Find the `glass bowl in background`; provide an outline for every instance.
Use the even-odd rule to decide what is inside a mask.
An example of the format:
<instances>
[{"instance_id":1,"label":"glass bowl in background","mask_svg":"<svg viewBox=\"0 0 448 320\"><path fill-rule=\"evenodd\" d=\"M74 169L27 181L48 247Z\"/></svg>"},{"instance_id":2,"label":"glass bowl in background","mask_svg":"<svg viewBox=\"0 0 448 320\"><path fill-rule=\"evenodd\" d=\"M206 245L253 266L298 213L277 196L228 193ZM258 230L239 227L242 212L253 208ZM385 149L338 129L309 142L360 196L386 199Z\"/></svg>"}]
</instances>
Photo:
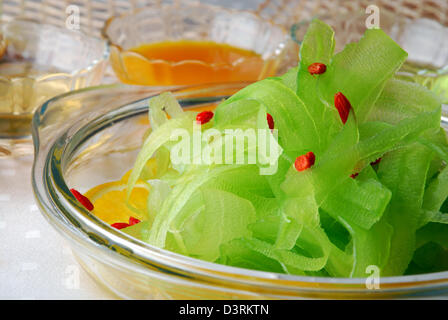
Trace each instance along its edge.
<instances>
[{"instance_id":1,"label":"glass bowl in background","mask_svg":"<svg viewBox=\"0 0 448 320\"><path fill-rule=\"evenodd\" d=\"M0 34L0 58L1 60L4 55L6 51L6 41L1 33Z\"/></svg>"},{"instance_id":2,"label":"glass bowl in background","mask_svg":"<svg viewBox=\"0 0 448 320\"><path fill-rule=\"evenodd\" d=\"M390 11L385 8L379 8L378 25L408 53L408 58L397 74L397 77L410 81L416 82L428 88L440 96L444 104L448 104L448 27L433 19L427 17L411 18L405 15ZM348 43L360 40L367 27L373 20L367 20L371 14L360 11L345 14L335 11L315 16L329 24L335 30L336 52L342 50ZM292 39L300 45L311 19L294 24L290 30Z\"/></svg>"},{"instance_id":3,"label":"glass bowl in background","mask_svg":"<svg viewBox=\"0 0 448 320\"><path fill-rule=\"evenodd\" d=\"M238 11L197 3L175 2L177 3L162 3L139 10L135 12L111 18L106 22L102 34L109 42L111 49L110 62L115 73L122 83L145 85L182 85L206 83L222 83L240 81L254 81L281 73L291 66L297 63L297 46L290 39L286 30L250 12ZM179 40L198 41L208 41L214 43L228 45L258 54L236 59L232 56L214 61L209 57L192 55L188 58L178 57L162 58L150 57L135 49L139 46L169 41L181 41ZM216 58L223 58L221 52Z\"/></svg>"},{"instance_id":4,"label":"glass bowl in background","mask_svg":"<svg viewBox=\"0 0 448 320\"><path fill-rule=\"evenodd\" d=\"M83 192L98 184L117 180L132 167L148 127L148 98L170 88L112 85L84 89L53 98L36 111L33 120L33 135L35 154L32 177L33 188L39 208L46 218L70 244L79 262L97 282L121 298L148 299L223 299L314 298L408 298L448 295L448 272L396 277L382 277L379 290L366 289L366 278L351 279L295 276L237 268L201 261L154 247L129 236L101 221L79 204L68 189L75 188ZM174 93L184 108L218 104L226 96L244 87L247 83L228 84L175 89ZM444 116L441 123L447 128L448 120Z\"/></svg>"},{"instance_id":5,"label":"glass bowl in background","mask_svg":"<svg viewBox=\"0 0 448 320\"><path fill-rule=\"evenodd\" d=\"M101 82L109 53L107 43L102 40L87 36L79 32L26 20L13 20L5 23L0 23L0 157L25 154L32 152L32 145L30 139L32 113L45 101L59 94L93 85L97 85Z\"/></svg>"}]
</instances>

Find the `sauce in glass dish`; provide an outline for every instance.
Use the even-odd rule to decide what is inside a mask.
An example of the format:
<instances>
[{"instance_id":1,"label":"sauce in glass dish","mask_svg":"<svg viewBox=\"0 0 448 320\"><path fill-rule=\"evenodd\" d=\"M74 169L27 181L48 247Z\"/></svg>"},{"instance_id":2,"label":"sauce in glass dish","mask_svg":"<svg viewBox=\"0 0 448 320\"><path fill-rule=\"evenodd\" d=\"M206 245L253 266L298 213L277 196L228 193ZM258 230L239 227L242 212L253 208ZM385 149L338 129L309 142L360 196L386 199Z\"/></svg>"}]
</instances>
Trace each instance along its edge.
<instances>
[{"instance_id":1,"label":"sauce in glass dish","mask_svg":"<svg viewBox=\"0 0 448 320\"><path fill-rule=\"evenodd\" d=\"M3 36L0 32L0 60L1 60L6 51L6 42L3 38Z\"/></svg>"},{"instance_id":2,"label":"sauce in glass dish","mask_svg":"<svg viewBox=\"0 0 448 320\"><path fill-rule=\"evenodd\" d=\"M117 75L123 83L144 85L180 85L240 81L255 81L275 74L276 67L274 62L265 61L261 56L253 51L238 48L227 44L223 44L209 41L178 40L180 41L167 41L145 44L133 48L122 54L122 63L127 74L118 72Z\"/></svg>"},{"instance_id":3,"label":"sauce in glass dish","mask_svg":"<svg viewBox=\"0 0 448 320\"><path fill-rule=\"evenodd\" d=\"M30 129L30 124L33 113L36 108L50 98L66 92L70 90L69 86L63 78L59 79L51 79L49 75L56 75L62 73L63 71L50 66L39 65L18 56L9 56L6 54L0 57L0 138L7 138L28 136Z\"/></svg>"}]
</instances>

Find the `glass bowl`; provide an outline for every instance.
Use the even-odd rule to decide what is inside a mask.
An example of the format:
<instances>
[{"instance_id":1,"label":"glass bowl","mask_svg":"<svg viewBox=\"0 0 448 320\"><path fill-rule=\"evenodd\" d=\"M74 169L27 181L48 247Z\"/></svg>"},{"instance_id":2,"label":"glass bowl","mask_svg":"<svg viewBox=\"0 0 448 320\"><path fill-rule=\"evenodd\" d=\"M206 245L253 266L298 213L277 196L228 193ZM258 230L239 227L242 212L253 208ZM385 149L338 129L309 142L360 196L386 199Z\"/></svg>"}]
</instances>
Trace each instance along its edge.
<instances>
[{"instance_id":1,"label":"glass bowl","mask_svg":"<svg viewBox=\"0 0 448 320\"><path fill-rule=\"evenodd\" d=\"M26 20L13 20L5 23L0 23L0 68L0 157L32 152L32 145L30 139L32 113L46 100L59 94L93 85L98 85L102 79L109 52L108 47L105 41L87 36L79 32Z\"/></svg>"},{"instance_id":2,"label":"glass bowl","mask_svg":"<svg viewBox=\"0 0 448 320\"><path fill-rule=\"evenodd\" d=\"M33 134L35 153L32 177L33 188L39 208L48 221L68 241L80 263L100 284L122 298L147 299L224 299L317 298L387 298L422 297L448 295L448 272L396 277L384 277L380 279L380 289L367 289L366 278L351 279L295 276L230 267L194 259L154 247L129 236L101 221L81 206L71 194L68 188L77 188L81 193L98 184L119 179L123 173L132 167L143 138L148 128L147 113L148 98L168 89L134 86L113 85L84 89L54 98L44 104L35 114L33 120ZM238 83L190 88L171 88L184 107L199 107L220 102L227 95L243 87L248 83ZM441 122L447 129L448 119L444 117Z\"/></svg>"},{"instance_id":3,"label":"glass bowl","mask_svg":"<svg viewBox=\"0 0 448 320\"><path fill-rule=\"evenodd\" d=\"M253 81L272 76L297 62L297 47L283 28L261 18L254 13L239 11L198 3L180 2L173 3L159 3L134 12L111 18L106 22L102 34L109 42L111 49L110 62L118 78L124 83L142 85L185 85L192 84L243 81ZM176 56L172 52L179 52L182 48L172 49L169 60L165 55L157 54L152 57L148 57L135 47L169 41L179 41L177 40L204 41L227 45L257 53L260 56L228 54L222 49L212 56L209 52L200 56L195 52L191 52L187 58L181 57L187 53L182 50L182 55Z\"/></svg>"}]
</instances>

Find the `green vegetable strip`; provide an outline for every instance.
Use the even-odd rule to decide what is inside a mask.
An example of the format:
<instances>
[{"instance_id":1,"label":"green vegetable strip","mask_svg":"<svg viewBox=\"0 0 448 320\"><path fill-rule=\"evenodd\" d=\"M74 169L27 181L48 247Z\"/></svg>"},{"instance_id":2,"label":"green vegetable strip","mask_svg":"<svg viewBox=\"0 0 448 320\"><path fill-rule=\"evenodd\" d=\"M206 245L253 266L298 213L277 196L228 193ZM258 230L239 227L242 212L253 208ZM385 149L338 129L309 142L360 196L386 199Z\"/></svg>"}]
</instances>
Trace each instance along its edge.
<instances>
[{"instance_id":1,"label":"green vegetable strip","mask_svg":"<svg viewBox=\"0 0 448 320\"><path fill-rule=\"evenodd\" d=\"M149 195L147 201L148 217L148 221L151 225L155 217L160 210L163 202L170 193L171 189L168 183L162 180L151 180L147 182L151 185L151 187Z\"/></svg>"},{"instance_id":2,"label":"green vegetable strip","mask_svg":"<svg viewBox=\"0 0 448 320\"><path fill-rule=\"evenodd\" d=\"M224 264L237 267L272 272L285 273L285 268L277 260L270 258L263 254L253 250L249 243L244 239L236 239L222 245L221 248L221 256L218 262ZM305 275L305 272L302 271L295 274Z\"/></svg>"},{"instance_id":3,"label":"green vegetable strip","mask_svg":"<svg viewBox=\"0 0 448 320\"><path fill-rule=\"evenodd\" d=\"M320 220L315 201L312 197L306 198L289 198L285 203L284 211L286 216L303 225L303 227L298 235L292 227L293 232L289 233L285 239L289 237L297 237L297 245L300 245L304 241L308 243L313 242L315 247L321 252L323 252L328 255L327 262L327 271L333 276L349 276L351 268L351 261L350 257L345 256L345 254L334 245L330 241L320 225ZM284 239L279 238L276 247L281 249L288 248L284 245L289 243L287 242L281 243L279 242Z\"/></svg>"},{"instance_id":4,"label":"green vegetable strip","mask_svg":"<svg viewBox=\"0 0 448 320\"><path fill-rule=\"evenodd\" d=\"M164 248L168 233L172 223L182 214L182 210L189 200L204 184L228 170L235 170L237 167L229 165L223 165L208 170L202 167L195 168L193 167L183 175L182 179L179 179L169 195L164 202L152 225L150 237L148 240L149 243L159 247Z\"/></svg>"},{"instance_id":5,"label":"green vegetable strip","mask_svg":"<svg viewBox=\"0 0 448 320\"><path fill-rule=\"evenodd\" d=\"M278 249L266 242L252 238L247 238L246 243L250 249L257 252L262 254L269 258L273 259L277 261L282 265L284 265L286 270L288 270L288 266L290 266L300 270L309 271L318 271L324 267L328 259L328 255L324 253L321 257L308 257L303 255L297 254L288 250Z\"/></svg>"},{"instance_id":6,"label":"green vegetable strip","mask_svg":"<svg viewBox=\"0 0 448 320\"><path fill-rule=\"evenodd\" d=\"M440 99L430 91L423 87L414 83L406 81L394 79L390 79L386 84L374 107L375 112L370 113L368 117L368 121L377 121L386 122L392 124L396 124L403 119L413 117L423 112L429 112L440 108Z\"/></svg>"},{"instance_id":7,"label":"green vegetable strip","mask_svg":"<svg viewBox=\"0 0 448 320\"><path fill-rule=\"evenodd\" d=\"M374 224L380 220L391 198L391 192L379 182L373 179L361 182L358 182L357 179L348 179L343 183L330 194L322 204L322 208L327 212L331 214L336 218L340 217L349 223L350 225L355 224L360 227L366 229L370 229Z\"/></svg>"},{"instance_id":8,"label":"green vegetable strip","mask_svg":"<svg viewBox=\"0 0 448 320\"><path fill-rule=\"evenodd\" d=\"M327 25L319 20L313 20L310 25L301 45L299 67L297 75L297 94L306 105L311 107L312 116L319 125L319 149L312 149L318 156L329 144L331 139L341 128L342 124L336 109L333 104L323 103L318 95L318 81L322 75L311 75L308 70L308 66L316 62L330 65L333 54L335 44L334 39L334 31Z\"/></svg>"},{"instance_id":9,"label":"green vegetable strip","mask_svg":"<svg viewBox=\"0 0 448 320\"><path fill-rule=\"evenodd\" d=\"M391 198L391 192L377 181L377 176L371 166L367 166L355 179L350 179L329 196L322 206L344 225L352 236L352 253L354 257L350 277L362 277L366 275L366 267L373 265L378 266L381 271L389 256L390 245L390 241L393 231L391 227L382 216ZM374 187L370 192L369 187Z\"/></svg>"},{"instance_id":10,"label":"green vegetable strip","mask_svg":"<svg viewBox=\"0 0 448 320\"><path fill-rule=\"evenodd\" d=\"M150 109L149 114L149 118L152 128L155 129L167 121L168 121L167 116L168 115L173 118L181 116L183 112L181 107L174 96L169 92L164 92L159 95L154 97L149 100Z\"/></svg>"},{"instance_id":11,"label":"green vegetable strip","mask_svg":"<svg viewBox=\"0 0 448 320\"><path fill-rule=\"evenodd\" d=\"M369 29L358 43L352 43L347 45L344 50L334 56L331 63L326 73L322 74L319 78L319 87L325 100L331 105L333 104L333 97L336 92L341 92L347 97L355 111L356 116L359 123L365 122L370 112L386 83L398 70L407 58L407 53L402 49L388 36L382 30L376 29Z\"/></svg>"},{"instance_id":12,"label":"green vegetable strip","mask_svg":"<svg viewBox=\"0 0 448 320\"><path fill-rule=\"evenodd\" d=\"M354 264L349 277L365 277L367 268L368 267L373 265L378 267L382 276L383 272L383 269L390 255L390 245L393 232L393 228L383 219L375 224L368 231L353 224L345 223L344 224L352 236L353 244L353 248Z\"/></svg>"},{"instance_id":13,"label":"green vegetable strip","mask_svg":"<svg viewBox=\"0 0 448 320\"><path fill-rule=\"evenodd\" d=\"M421 247L427 243L432 242L436 243L443 247L447 250L448 248L448 225L446 224L433 223L429 223L417 231L417 236L416 247L417 249Z\"/></svg>"},{"instance_id":14,"label":"green vegetable strip","mask_svg":"<svg viewBox=\"0 0 448 320\"><path fill-rule=\"evenodd\" d=\"M424 210L421 214L422 215L422 219L424 222L424 224L431 222L439 223L444 224L448 224L448 214L436 211L428 211Z\"/></svg>"},{"instance_id":15,"label":"green vegetable strip","mask_svg":"<svg viewBox=\"0 0 448 320\"><path fill-rule=\"evenodd\" d=\"M295 156L305 151L314 150L319 149L319 137L321 124L313 117L313 112L310 106L305 105L294 92L279 81L267 79L255 83L243 89L237 93L231 98L222 104L223 109L229 104L241 99L248 100L255 100L265 107L267 112L271 114L275 123L275 127L278 131L280 144L286 153Z\"/></svg>"},{"instance_id":16,"label":"green vegetable strip","mask_svg":"<svg viewBox=\"0 0 448 320\"><path fill-rule=\"evenodd\" d=\"M291 250L295 245L304 226L306 227L319 228L318 208L313 197L305 197L301 198L289 199L285 203L282 213L284 214L282 222L280 226L279 233L275 244L277 248L282 249Z\"/></svg>"},{"instance_id":17,"label":"green vegetable strip","mask_svg":"<svg viewBox=\"0 0 448 320\"><path fill-rule=\"evenodd\" d=\"M444 129L440 128L438 132L436 134L430 135L426 135L419 137L418 141L436 153L439 158L444 160L447 164L448 160L448 143L446 133Z\"/></svg>"},{"instance_id":18,"label":"green vegetable strip","mask_svg":"<svg viewBox=\"0 0 448 320\"><path fill-rule=\"evenodd\" d=\"M426 210L431 211L436 211L440 210L441 206L448 196L448 167L445 167L439 174L428 186L425 191L422 208Z\"/></svg>"},{"instance_id":19,"label":"green vegetable strip","mask_svg":"<svg viewBox=\"0 0 448 320\"><path fill-rule=\"evenodd\" d=\"M282 186L282 188L287 196L299 197L313 193L319 205L337 185L349 177L353 169L358 162L364 159L370 159L372 161L396 146L411 142L417 139L419 135L439 125L440 113L440 109L432 112L423 114L416 117L402 120L395 126L391 126L373 136L361 141L351 148L342 150L334 153L323 159L315 167L300 173L295 172L294 168L291 168Z\"/></svg>"},{"instance_id":20,"label":"green vegetable strip","mask_svg":"<svg viewBox=\"0 0 448 320\"><path fill-rule=\"evenodd\" d=\"M348 120L342 131L338 135L334 140L342 142L328 148L335 151L327 151L322 157L322 159L317 158L316 163L312 168L298 173L293 167L290 168L281 187L287 197L306 197L311 195L316 199L317 205L320 205L330 190L331 190L348 178L359 159L358 150L355 148L357 140L357 127L353 115L350 115Z\"/></svg>"},{"instance_id":21,"label":"green vegetable strip","mask_svg":"<svg viewBox=\"0 0 448 320\"><path fill-rule=\"evenodd\" d=\"M402 146L408 143L418 140L420 134L437 132L440 124L441 110L440 109L424 113L414 117L401 120L397 125L381 131L377 134L360 142L358 148L361 158L374 160L389 150L393 149L398 146Z\"/></svg>"},{"instance_id":22,"label":"green vegetable strip","mask_svg":"<svg viewBox=\"0 0 448 320\"><path fill-rule=\"evenodd\" d=\"M217 108L215 112L215 119L216 129L221 130L228 128L240 128L238 129L255 128L256 126L256 117L260 107L260 103L254 100L246 100L238 100L228 104L225 108Z\"/></svg>"},{"instance_id":23,"label":"green vegetable strip","mask_svg":"<svg viewBox=\"0 0 448 320\"><path fill-rule=\"evenodd\" d=\"M183 217L180 221L172 224L169 232L175 235L180 239L185 246L187 253L192 256L209 261L215 261L219 256L221 244L232 240L238 238L250 236L251 232L247 228L248 224L253 223L256 217L255 210L250 201L239 197L229 192L211 188L201 189L203 206L203 210L194 210L198 207L189 212L188 208L184 208ZM213 197L208 196L209 192L213 192Z\"/></svg>"},{"instance_id":24,"label":"green vegetable strip","mask_svg":"<svg viewBox=\"0 0 448 320\"><path fill-rule=\"evenodd\" d=\"M191 132L192 130L192 124L195 118L194 113L183 113L180 117L172 119L169 121L164 123L150 134L145 141L137 158L128 181L127 194L127 198L129 199L131 193L147 161L153 156L156 151L166 143L170 141L170 136L173 131L180 128L183 128Z\"/></svg>"},{"instance_id":25,"label":"green vegetable strip","mask_svg":"<svg viewBox=\"0 0 448 320\"><path fill-rule=\"evenodd\" d=\"M384 269L384 275L388 275L403 274L410 262L415 248L415 236L421 217L421 209L423 202L423 197L428 168L433 154L425 147L418 144L413 144L406 147L392 152L383 158L379 165L378 174L381 182L392 191L392 198L388 209L386 215L387 222L392 226L394 231L392 237L390 258Z\"/></svg>"},{"instance_id":26,"label":"green vegetable strip","mask_svg":"<svg viewBox=\"0 0 448 320\"><path fill-rule=\"evenodd\" d=\"M273 78L271 79L276 79L281 81L284 85L291 89L292 91L297 92L297 79L298 67L294 67L294 68L289 69L284 75L280 77Z\"/></svg>"}]
</instances>

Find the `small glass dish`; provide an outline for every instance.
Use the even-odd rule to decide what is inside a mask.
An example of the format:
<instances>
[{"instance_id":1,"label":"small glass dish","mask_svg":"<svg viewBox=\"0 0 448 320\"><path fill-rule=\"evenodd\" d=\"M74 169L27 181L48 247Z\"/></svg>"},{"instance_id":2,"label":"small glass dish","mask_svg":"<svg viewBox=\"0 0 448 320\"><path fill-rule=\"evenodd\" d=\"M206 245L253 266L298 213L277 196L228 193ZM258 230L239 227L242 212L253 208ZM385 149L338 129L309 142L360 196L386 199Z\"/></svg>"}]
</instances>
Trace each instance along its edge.
<instances>
[{"instance_id":1,"label":"small glass dish","mask_svg":"<svg viewBox=\"0 0 448 320\"><path fill-rule=\"evenodd\" d=\"M397 74L398 78L419 83L425 86L440 96L443 103L448 104L448 27L429 17L410 18L403 13L399 14L382 7L380 7L376 19L379 27L400 45L408 54L408 58ZM360 11L347 14L336 12L329 12L323 15L315 16L329 24L335 30L336 52L340 51L350 42L359 41L368 27L375 27L370 17L372 13L367 13ZM300 45L311 19L294 24L291 29L291 37Z\"/></svg>"},{"instance_id":2,"label":"small glass dish","mask_svg":"<svg viewBox=\"0 0 448 320\"><path fill-rule=\"evenodd\" d=\"M0 158L4 156L19 155L32 152L32 145L30 140L32 113L45 101L59 94L93 85L97 85L101 82L109 53L107 43L103 40L87 36L79 32L26 20L18 20L0 23Z\"/></svg>"},{"instance_id":3,"label":"small glass dish","mask_svg":"<svg viewBox=\"0 0 448 320\"><path fill-rule=\"evenodd\" d=\"M99 184L119 179L128 169L132 168L148 126L148 98L166 90L173 90L183 107L197 107L219 103L227 95L243 87L248 83L229 84L177 89L116 85L85 89L59 96L45 103L35 114L33 120L33 135L35 154L32 177L33 188L39 208L47 219L70 244L81 265L103 286L122 298L145 299L224 299L317 298L347 299L362 298L407 298L448 296L448 271L436 273L395 277L381 277L379 289L368 289L365 278L333 278L296 276L237 268L202 261L157 248L131 237L101 221L79 204L68 188L77 188L81 193ZM448 119L443 116L442 123L447 130Z\"/></svg>"},{"instance_id":4,"label":"small glass dish","mask_svg":"<svg viewBox=\"0 0 448 320\"><path fill-rule=\"evenodd\" d=\"M150 6L132 13L110 18L105 24L102 33L109 43L111 50L110 62L115 73L122 83L145 85L188 85L206 83L222 83L238 81L254 81L275 75L297 62L297 47L283 27L274 24L250 12L238 11L204 4L178 1L174 3L165 2ZM206 42L213 44L226 45L244 50L246 54L240 57L234 51L225 58L224 48L220 48L218 54L193 53L191 47L187 59L181 56L187 53L180 48L173 49L168 58L165 53L149 57L137 48L144 46L177 41ZM175 50L184 53L175 56L171 53ZM246 55L249 51L256 54Z\"/></svg>"}]
</instances>

